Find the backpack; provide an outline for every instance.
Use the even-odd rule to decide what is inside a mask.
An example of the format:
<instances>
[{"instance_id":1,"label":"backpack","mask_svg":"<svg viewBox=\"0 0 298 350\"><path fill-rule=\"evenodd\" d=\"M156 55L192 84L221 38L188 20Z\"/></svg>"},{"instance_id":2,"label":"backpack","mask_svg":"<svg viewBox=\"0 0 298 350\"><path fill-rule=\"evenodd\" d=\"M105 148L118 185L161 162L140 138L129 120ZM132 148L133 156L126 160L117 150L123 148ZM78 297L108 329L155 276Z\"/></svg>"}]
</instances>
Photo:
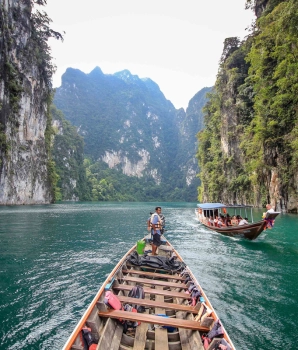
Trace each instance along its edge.
<instances>
[{"instance_id":1,"label":"backpack","mask_svg":"<svg viewBox=\"0 0 298 350\"><path fill-rule=\"evenodd\" d=\"M124 333L126 333L129 327L130 328L136 328L140 323L141 322L125 320L123 324ZM135 308L129 304L125 304L124 307L124 311L134 312L138 313L137 312L136 308Z\"/></svg>"},{"instance_id":2,"label":"backpack","mask_svg":"<svg viewBox=\"0 0 298 350\"><path fill-rule=\"evenodd\" d=\"M219 320L220 319L216 320L211 330L208 332L207 337L210 339L212 339L217 336L217 337L225 335L224 334L223 329L221 324Z\"/></svg>"},{"instance_id":3,"label":"backpack","mask_svg":"<svg viewBox=\"0 0 298 350\"><path fill-rule=\"evenodd\" d=\"M143 299L145 298L145 294L142 286L136 285L130 291L128 295L128 297ZM145 312L145 307L140 305L133 304L132 307L137 310L137 312L141 313Z\"/></svg>"},{"instance_id":4,"label":"backpack","mask_svg":"<svg viewBox=\"0 0 298 350\"><path fill-rule=\"evenodd\" d=\"M91 329L87 327L83 327L81 333L82 331L82 335L84 346L84 350L94 350L97 348L97 344L94 337L93 336L91 332Z\"/></svg>"}]
</instances>

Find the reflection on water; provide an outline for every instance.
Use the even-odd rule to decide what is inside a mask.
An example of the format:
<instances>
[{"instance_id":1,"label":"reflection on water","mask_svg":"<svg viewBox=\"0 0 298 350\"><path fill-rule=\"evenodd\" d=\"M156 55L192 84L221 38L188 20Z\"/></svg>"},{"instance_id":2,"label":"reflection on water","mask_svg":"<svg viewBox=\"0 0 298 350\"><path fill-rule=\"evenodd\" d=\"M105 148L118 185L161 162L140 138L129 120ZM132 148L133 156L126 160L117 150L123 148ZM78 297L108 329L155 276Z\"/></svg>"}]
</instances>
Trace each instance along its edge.
<instances>
[{"instance_id":1,"label":"reflection on water","mask_svg":"<svg viewBox=\"0 0 298 350\"><path fill-rule=\"evenodd\" d=\"M144 203L64 203L46 206L0 207L0 214L0 291L1 295L0 314L2 326L0 336L1 349L57 349L61 348L100 286L114 266L130 247L146 233L146 220L156 204ZM295 325L298 312L296 292L298 285L296 274L298 251L297 235L298 217L294 215L280 215L273 230L267 230L254 242L222 236L199 225L194 216L195 203L162 203L163 212L166 216L166 236L183 257L196 276L238 349L270 349L295 348L298 339ZM262 216L262 211L255 210L254 218Z\"/></svg>"}]
</instances>

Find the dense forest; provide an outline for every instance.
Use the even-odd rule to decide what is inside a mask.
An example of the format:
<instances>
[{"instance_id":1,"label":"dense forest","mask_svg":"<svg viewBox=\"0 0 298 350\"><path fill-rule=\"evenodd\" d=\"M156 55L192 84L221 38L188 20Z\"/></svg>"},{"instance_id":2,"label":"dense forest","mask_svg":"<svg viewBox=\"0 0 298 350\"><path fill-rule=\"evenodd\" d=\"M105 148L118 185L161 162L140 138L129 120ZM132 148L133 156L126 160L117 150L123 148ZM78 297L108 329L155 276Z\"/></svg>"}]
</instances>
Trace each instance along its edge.
<instances>
[{"instance_id":1,"label":"dense forest","mask_svg":"<svg viewBox=\"0 0 298 350\"><path fill-rule=\"evenodd\" d=\"M256 19L246 39L242 42L236 37L226 39L215 86L204 109L205 117L205 129L198 134L199 145L197 154L201 170L200 176L199 199L203 201L221 201L229 203L249 203L260 207L270 202L278 209L297 212L298 146L297 100L298 96L298 38L297 34L298 16L298 2L294 0L258 0L245 2L247 7L255 12Z\"/></svg>"}]
</instances>

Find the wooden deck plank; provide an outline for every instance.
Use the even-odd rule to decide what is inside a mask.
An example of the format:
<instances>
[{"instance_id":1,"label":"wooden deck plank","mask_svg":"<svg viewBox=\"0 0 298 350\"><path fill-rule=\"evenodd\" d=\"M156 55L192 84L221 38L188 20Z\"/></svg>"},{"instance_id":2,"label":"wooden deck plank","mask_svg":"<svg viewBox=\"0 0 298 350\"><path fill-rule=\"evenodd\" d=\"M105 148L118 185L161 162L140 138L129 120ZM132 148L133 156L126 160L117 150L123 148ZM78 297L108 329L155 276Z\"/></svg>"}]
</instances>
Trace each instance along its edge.
<instances>
[{"instance_id":1,"label":"wooden deck plank","mask_svg":"<svg viewBox=\"0 0 298 350\"><path fill-rule=\"evenodd\" d=\"M186 277L182 277L177 274L173 275L169 274L158 273L146 271L139 270L135 270L131 269L132 270L122 270L123 273L137 274L140 275L148 276L152 277L168 279L172 279L184 281Z\"/></svg>"},{"instance_id":2,"label":"wooden deck plank","mask_svg":"<svg viewBox=\"0 0 298 350\"><path fill-rule=\"evenodd\" d=\"M190 347L189 339L191 331L183 328L179 327L179 331L180 339L182 350L191 350L191 345ZM186 316L186 312L185 312L180 311L176 312L176 318L180 320L184 320L185 316Z\"/></svg>"},{"instance_id":3,"label":"wooden deck plank","mask_svg":"<svg viewBox=\"0 0 298 350\"><path fill-rule=\"evenodd\" d=\"M144 322L143 322L137 327L135 335L135 339L134 343L133 350L144 350L146 345L147 335L148 328L149 324ZM148 294L144 297L148 299L149 299L149 295ZM139 298L131 298L129 299L134 299L134 301ZM148 313L148 309L144 312Z\"/></svg>"},{"instance_id":4,"label":"wooden deck plank","mask_svg":"<svg viewBox=\"0 0 298 350\"><path fill-rule=\"evenodd\" d=\"M169 287L178 288L187 288L186 284L182 283L172 282L156 280L152 279L135 277L130 276L126 276L122 279L125 281L128 281L145 284L149 284L159 286Z\"/></svg>"},{"instance_id":5,"label":"wooden deck plank","mask_svg":"<svg viewBox=\"0 0 298 350\"><path fill-rule=\"evenodd\" d=\"M102 335L97 346L96 350L104 350L108 349L111 343L115 332L116 326L116 322L112 319L108 319L105 325L103 330Z\"/></svg>"},{"instance_id":6,"label":"wooden deck plank","mask_svg":"<svg viewBox=\"0 0 298 350\"><path fill-rule=\"evenodd\" d=\"M198 322L190 320L182 320L174 318L166 318L161 316L151 315L139 313L125 311L117 310L111 310L107 311L98 311L99 316L104 317L109 317L119 319L123 319L127 320L144 322L161 325L172 326L178 328L183 328L197 330L204 332L209 332L210 329L206 327L202 327Z\"/></svg>"},{"instance_id":7,"label":"wooden deck plank","mask_svg":"<svg viewBox=\"0 0 298 350\"><path fill-rule=\"evenodd\" d=\"M118 350L120 345L123 332L123 326L119 324L117 324L116 327L111 343L109 345L109 350Z\"/></svg>"},{"instance_id":8,"label":"wooden deck plank","mask_svg":"<svg viewBox=\"0 0 298 350\"><path fill-rule=\"evenodd\" d=\"M167 329L157 328L155 330L155 348L157 349L161 349L166 350L169 348L168 341L168 334ZM155 314L165 314L165 309L161 307L155 307ZM159 303L164 303L164 296L162 295L156 295L155 300L156 301ZM163 287L158 286L155 288L160 289Z\"/></svg>"},{"instance_id":9,"label":"wooden deck plank","mask_svg":"<svg viewBox=\"0 0 298 350\"><path fill-rule=\"evenodd\" d=\"M187 299L191 299L191 295L183 292L179 292L164 290L160 290L144 287L143 289L145 293L160 295L169 296L169 297ZM115 290L120 290L129 291L131 290L133 286L131 285L126 285L121 284L117 285L114 285L113 288Z\"/></svg>"},{"instance_id":10,"label":"wooden deck plank","mask_svg":"<svg viewBox=\"0 0 298 350\"><path fill-rule=\"evenodd\" d=\"M203 345L200 333L197 331L191 331L189 335L189 342L191 349L201 350L205 350ZM187 314L186 319L191 320L193 320L193 315L191 314Z\"/></svg>"},{"instance_id":11,"label":"wooden deck plank","mask_svg":"<svg viewBox=\"0 0 298 350\"><path fill-rule=\"evenodd\" d=\"M121 302L125 303L141 305L147 307L159 307L167 310L186 311L191 313L198 314L199 310L192 306L190 306L183 304L178 304L163 302L158 301L155 297L155 301L148 299L142 299L132 298L124 296L119 296L118 294L118 298Z\"/></svg>"},{"instance_id":12,"label":"wooden deck plank","mask_svg":"<svg viewBox=\"0 0 298 350\"><path fill-rule=\"evenodd\" d=\"M145 323L143 322L138 326L137 327L135 335L135 339L134 343L133 350L143 350L145 349L146 341L146 336L148 328L148 323Z\"/></svg>"}]
</instances>

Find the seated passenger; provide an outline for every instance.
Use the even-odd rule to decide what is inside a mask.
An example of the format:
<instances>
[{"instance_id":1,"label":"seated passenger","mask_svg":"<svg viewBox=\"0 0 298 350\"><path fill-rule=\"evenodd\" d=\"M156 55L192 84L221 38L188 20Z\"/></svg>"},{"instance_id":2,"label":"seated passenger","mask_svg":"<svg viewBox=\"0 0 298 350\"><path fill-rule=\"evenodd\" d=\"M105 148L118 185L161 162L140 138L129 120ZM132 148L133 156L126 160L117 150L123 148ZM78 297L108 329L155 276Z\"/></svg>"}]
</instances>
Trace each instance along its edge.
<instances>
[{"instance_id":1,"label":"seated passenger","mask_svg":"<svg viewBox=\"0 0 298 350\"><path fill-rule=\"evenodd\" d=\"M235 215L234 215L231 220L231 225L233 226L237 226L238 224L238 220L237 220Z\"/></svg>"},{"instance_id":2,"label":"seated passenger","mask_svg":"<svg viewBox=\"0 0 298 350\"><path fill-rule=\"evenodd\" d=\"M218 224L217 222L218 226L219 227L226 226L223 221L223 218L225 218L221 216L219 217L218 218Z\"/></svg>"},{"instance_id":3,"label":"seated passenger","mask_svg":"<svg viewBox=\"0 0 298 350\"><path fill-rule=\"evenodd\" d=\"M241 219L239 223L239 225L244 225L248 224L248 218L243 218L245 219Z\"/></svg>"},{"instance_id":4,"label":"seated passenger","mask_svg":"<svg viewBox=\"0 0 298 350\"><path fill-rule=\"evenodd\" d=\"M218 218L219 217L215 216L214 221L214 226L217 227L218 227Z\"/></svg>"},{"instance_id":5,"label":"seated passenger","mask_svg":"<svg viewBox=\"0 0 298 350\"><path fill-rule=\"evenodd\" d=\"M237 215L236 218L238 222L238 226L239 224L239 223L242 219L243 218L239 215Z\"/></svg>"},{"instance_id":6,"label":"seated passenger","mask_svg":"<svg viewBox=\"0 0 298 350\"><path fill-rule=\"evenodd\" d=\"M213 216L210 216L209 220L209 224L210 226L214 226L214 221Z\"/></svg>"},{"instance_id":7,"label":"seated passenger","mask_svg":"<svg viewBox=\"0 0 298 350\"><path fill-rule=\"evenodd\" d=\"M225 222L226 226L232 226L231 222L231 218L229 214L227 213Z\"/></svg>"}]
</instances>

